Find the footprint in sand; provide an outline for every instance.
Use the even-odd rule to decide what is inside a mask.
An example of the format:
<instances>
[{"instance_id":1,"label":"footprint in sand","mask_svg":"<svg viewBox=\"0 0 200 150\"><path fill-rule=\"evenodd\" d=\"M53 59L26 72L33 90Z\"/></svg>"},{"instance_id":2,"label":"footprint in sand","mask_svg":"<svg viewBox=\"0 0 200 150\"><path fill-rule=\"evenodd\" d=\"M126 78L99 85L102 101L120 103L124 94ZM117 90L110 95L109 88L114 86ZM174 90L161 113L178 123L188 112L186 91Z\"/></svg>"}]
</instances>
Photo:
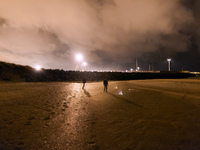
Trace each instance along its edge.
<instances>
[{"instance_id":1,"label":"footprint in sand","mask_svg":"<svg viewBox=\"0 0 200 150\"><path fill-rule=\"evenodd\" d=\"M21 142L18 142L14 149L17 150L23 150L24 148L25 143Z\"/></svg>"},{"instance_id":2,"label":"footprint in sand","mask_svg":"<svg viewBox=\"0 0 200 150\"><path fill-rule=\"evenodd\" d=\"M35 117L30 117L26 120L29 120L23 125L32 125L32 124L31 120L35 120Z\"/></svg>"},{"instance_id":3,"label":"footprint in sand","mask_svg":"<svg viewBox=\"0 0 200 150\"><path fill-rule=\"evenodd\" d=\"M35 117L29 117L28 120L35 120Z\"/></svg>"},{"instance_id":4,"label":"footprint in sand","mask_svg":"<svg viewBox=\"0 0 200 150\"><path fill-rule=\"evenodd\" d=\"M68 108L70 106L64 105L63 106L63 107Z\"/></svg>"},{"instance_id":5,"label":"footprint in sand","mask_svg":"<svg viewBox=\"0 0 200 150\"><path fill-rule=\"evenodd\" d=\"M13 124L13 121L8 121L7 124L9 125Z\"/></svg>"},{"instance_id":6,"label":"footprint in sand","mask_svg":"<svg viewBox=\"0 0 200 150\"><path fill-rule=\"evenodd\" d=\"M48 116L43 119L45 120L50 120L50 117Z\"/></svg>"},{"instance_id":7,"label":"footprint in sand","mask_svg":"<svg viewBox=\"0 0 200 150\"><path fill-rule=\"evenodd\" d=\"M28 122L23 125L32 125L32 124L29 120Z\"/></svg>"}]
</instances>

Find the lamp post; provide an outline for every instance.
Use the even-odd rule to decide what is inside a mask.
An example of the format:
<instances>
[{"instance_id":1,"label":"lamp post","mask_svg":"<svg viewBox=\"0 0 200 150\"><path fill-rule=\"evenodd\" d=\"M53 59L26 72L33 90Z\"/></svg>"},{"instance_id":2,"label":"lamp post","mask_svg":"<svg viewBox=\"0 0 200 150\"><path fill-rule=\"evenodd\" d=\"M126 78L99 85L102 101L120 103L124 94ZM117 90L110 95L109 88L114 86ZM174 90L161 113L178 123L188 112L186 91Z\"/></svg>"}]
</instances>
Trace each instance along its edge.
<instances>
[{"instance_id":1,"label":"lamp post","mask_svg":"<svg viewBox=\"0 0 200 150\"><path fill-rule=\"evenodd\" d=\"M168 71L170 71L170 65L171 59L169 59L171 58L167 59L168 63Z\"/></svg>"},{"instance_id":2,"label":"lamp post","mask_svg":"<svg viewBox=\"0 0 200 150\"><path fill-rule=\"evenodd\" d=\"M76 65L75 72L78 68L80 72L80 63L83 59L83 58L82 54L77 54L76 57L77 62L78 61L77 67Z\"/></svg>"},{"instance_id":3,"label":"lamp post","mask_svg":"<svg viewBox=\"0 0 200 150\"><path fill-rule=\"evenodd\" d=\"M84 71L86 71L86 68L87 64L88 63L84 62L83 61Z\"/></svg>"}]
</instances>

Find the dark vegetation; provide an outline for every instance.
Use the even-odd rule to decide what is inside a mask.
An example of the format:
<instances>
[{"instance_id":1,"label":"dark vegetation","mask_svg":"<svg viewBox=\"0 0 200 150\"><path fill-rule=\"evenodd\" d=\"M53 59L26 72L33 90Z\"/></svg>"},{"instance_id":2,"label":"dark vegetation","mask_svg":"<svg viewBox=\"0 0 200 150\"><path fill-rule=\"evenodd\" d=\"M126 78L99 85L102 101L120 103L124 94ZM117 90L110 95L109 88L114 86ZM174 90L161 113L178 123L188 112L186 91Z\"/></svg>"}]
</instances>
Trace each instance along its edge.
<instances>
[{"instance_id":1,"label":"dark vegetation","mask_svg":"<svg viewBox=\"0 0 200 150\"><path fill-rule=\"evenodd\" d=\"M116 72L91 72L67 71L55 69L56 70L48 69L43 69L39 71L37 71L33 68L29 66L25 66L13 64L2 62L0 62L0 81L5 81L26 82L40 82L61 81L81 81L85 77L87 81L102 81L106 76L108 80L127 80L148 79L173 79L184 78L193 77L197 76L188 72L134 72L130 73Z\"/></svg>"}]
</instances>

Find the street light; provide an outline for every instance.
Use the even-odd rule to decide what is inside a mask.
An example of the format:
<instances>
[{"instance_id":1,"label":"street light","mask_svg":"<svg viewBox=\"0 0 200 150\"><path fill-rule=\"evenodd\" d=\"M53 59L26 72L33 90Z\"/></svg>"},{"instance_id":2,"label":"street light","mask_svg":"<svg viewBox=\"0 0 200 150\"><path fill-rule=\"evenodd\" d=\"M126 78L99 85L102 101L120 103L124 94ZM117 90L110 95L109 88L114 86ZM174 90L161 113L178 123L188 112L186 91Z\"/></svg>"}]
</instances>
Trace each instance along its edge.
<instances>
[{"instance_id":1,"label":"street light","mask_svg":"<svg viewBox=\"0 0 200 150\"><path fill-rule=\"evenodd\" d=\"M171 58L167 59L168 63L168 71L170 71L170 65L171 59L169 59Z\"/></svg>"},{"instance_id":2,"label":"street light","mask_svg":"<svg viewBox=\"0 0 200 150\"><path fill-rule=\"evenodd\" d=\"M87 63L85 62L84 61L82 65L84 66L84 70L86 71L86 69Z\"/></svg>"},{"instance_id":3,"label":"street light","mask_svg":"<svg viewBox=\"0 0 200 150\"><path fill-rule=\"evenodd\" d=\"M35 68L38 72L39 71L41 70L41 66L40 65L36 65Z\"/></svg>"},{"instance_id":4,"label":"street light","mask_svg":"<svg viewBox=\"0 0 200 150\"><path fill-rule=\"evenodd\" d=\"M76 60L79 62L83 60L83 56L81 54L77 54L76 56Z\"/></svg>"},{"instance_id":5,"label":"street light","mask_svg":"<svg viewBox=\"0 0 200 150\"><path fill-rule=\"evenodd\" d=\"M78 68L80 71L80 63L83 59L83 55L79 53L80 54L76 54L76 59L78 62L78 64L76 65L75 72Z\"/></svg>"}]
</instances>

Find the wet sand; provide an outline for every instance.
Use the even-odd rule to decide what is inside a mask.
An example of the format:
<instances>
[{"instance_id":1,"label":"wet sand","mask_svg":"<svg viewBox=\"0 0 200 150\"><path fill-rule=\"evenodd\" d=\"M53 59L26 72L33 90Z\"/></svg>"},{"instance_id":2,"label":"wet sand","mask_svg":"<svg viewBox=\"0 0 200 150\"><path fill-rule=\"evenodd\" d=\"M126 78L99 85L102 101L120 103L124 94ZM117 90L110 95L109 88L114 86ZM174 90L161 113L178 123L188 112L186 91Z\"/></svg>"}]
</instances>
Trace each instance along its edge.
<instances>
[{"instance_id":1,"label":"wet sand","mask_svg":"<svg viewBox=\"0 0 200 150\"><path fill-rule=\"evenodd\" d=\"M179 79L175 80L172 79L168 80L146 80L124 81L117 81L109 82L108 91L107 93L103 91L103 82L86 83L85 90L82 89L82 83L52 82L54 83L0 83L0 150L24 149L31 150L39 149L43 150L47 149L74 150L103 150L108 149L112 150L153 149L177 149L185 150L192 149L200 149L200 80L194 79Z\"/></svg>"}]
</instances>

